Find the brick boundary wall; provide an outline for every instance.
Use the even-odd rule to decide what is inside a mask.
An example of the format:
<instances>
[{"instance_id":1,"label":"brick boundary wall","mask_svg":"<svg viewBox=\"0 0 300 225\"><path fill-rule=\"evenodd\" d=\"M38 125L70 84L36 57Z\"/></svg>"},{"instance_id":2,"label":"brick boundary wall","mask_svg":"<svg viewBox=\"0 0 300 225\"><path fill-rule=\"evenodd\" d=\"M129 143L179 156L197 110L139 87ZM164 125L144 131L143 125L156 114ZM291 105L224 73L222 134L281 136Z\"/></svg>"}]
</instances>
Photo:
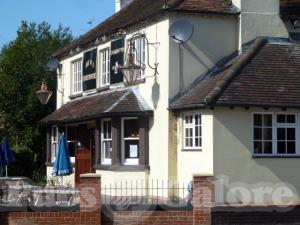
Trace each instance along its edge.
<instances>
[{"instance_id":1,"label":"brick boundary wall","mask_svg":"<svg viewBox=\"0 0 300 225\"><path fill-rule=\"evenodd\" d=\"M111 211L109 212L102 210L102 225L119 225L123 224L130 225L140 225L144 224L151 225L211 225L211 209L214 205L215 201L215 184L213 176L200 176L196 175L193 179L193 210L189 211Z\"/></svg>"},{"instance_id":2,"label":"brick boundary wall","mask_svg":"<svg viewBox=\"0 0 300 225\"><path fill-rule=\"evenodd\" d=\"M80 190L80 211L76 212L0 212L0 224L3 225L68 225L101 225L101 179L100 175L92 174L85 174L81 175L79 188Z\"/></svg>"}]
</instances>

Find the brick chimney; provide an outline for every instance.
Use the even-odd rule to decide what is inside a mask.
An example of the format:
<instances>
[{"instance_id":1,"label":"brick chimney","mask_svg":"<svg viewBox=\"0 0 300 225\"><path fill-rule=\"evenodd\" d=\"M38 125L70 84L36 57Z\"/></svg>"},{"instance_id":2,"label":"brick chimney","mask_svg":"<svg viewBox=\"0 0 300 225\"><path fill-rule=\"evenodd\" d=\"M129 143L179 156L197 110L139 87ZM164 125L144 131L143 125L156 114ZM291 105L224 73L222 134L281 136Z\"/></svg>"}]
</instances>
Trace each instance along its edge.
<instances>
[{"instance_id":1,"label":"brick chimney","mask_svg":"<svg viewBox=\"0 0 300 225\"><path fill-rule=\"evenodd\" d=\"M244 44L250 41L259 36L280 37L287 38L289 35L285 26L279 15L280 9L280 0L232 0L233 4L242 12L239 19L239 49Z\"/></svg>"},{"instance_id":2,"label":"brick chimney","mask_svg":"<svg viewBox=\"0 0 300 225\"><path fill-rule=\"evenodd\" d=\"M115 12L117 12L121 10L121 9L125 7L133 1L131 0L115 0Z\"/></svg>"}]
</instances>

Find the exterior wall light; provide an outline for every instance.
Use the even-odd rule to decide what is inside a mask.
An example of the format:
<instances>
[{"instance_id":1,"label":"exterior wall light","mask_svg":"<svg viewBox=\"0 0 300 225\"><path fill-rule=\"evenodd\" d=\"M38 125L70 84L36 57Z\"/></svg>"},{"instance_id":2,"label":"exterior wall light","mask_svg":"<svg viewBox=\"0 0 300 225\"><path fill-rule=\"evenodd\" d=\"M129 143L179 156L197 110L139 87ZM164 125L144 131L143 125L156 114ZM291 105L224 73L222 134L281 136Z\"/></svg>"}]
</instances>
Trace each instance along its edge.
<instances>
[{"instance_id":1,"label":"exterior wall light","mask_svg":"<svg viewBox=\"0 0 300 225\"><path fill-rule=\"evenodd\" d=\"M47 84L44 80L41 85L41 89L40 90L36 92L36 94L38 98L41 103L41 104L46 105L49 101L53 93L53 92L48 90Z\"/></svg>"},{"instance_id":2,"label":"exterior wall light","mask_svg":"<svg viewBox=\"0 0 300 225\"><path fill-rule=\"evenodd\" d=\"M134 46L134 40L137 38L143 38L146 42L147 63L150 69L154 70L154 75L155 77L158 73L158 65L159 65L156 61L153 66L150 65L149 56L149 45L155 46L154 47L156 52L157 48L158 43L150 43L146 36L143 34L137 33L132 36L129 40L129 44L128 53L126 58L125 65L119 65L115 67L114 68L114 69L119 70L123 73L123 77L124 77L128 86L130 85L134 85L137 81L141 74L141 70L144 69L144 64L143 66L141 62L137 64L135 61L136 58L135 55L136 50Z\"/></svg>"}]
</instances>

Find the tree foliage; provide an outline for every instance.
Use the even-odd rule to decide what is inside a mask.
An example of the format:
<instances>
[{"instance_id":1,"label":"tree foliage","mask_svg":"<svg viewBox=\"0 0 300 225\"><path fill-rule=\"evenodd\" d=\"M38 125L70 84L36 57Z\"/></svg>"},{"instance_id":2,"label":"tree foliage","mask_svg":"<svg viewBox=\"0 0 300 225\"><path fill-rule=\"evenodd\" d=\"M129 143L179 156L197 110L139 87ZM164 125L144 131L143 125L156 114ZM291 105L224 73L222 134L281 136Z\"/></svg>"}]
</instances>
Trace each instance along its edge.
<instances>
[{"instance_id":1,"label":"tree foliage","mask_svg":"<svg viewBox=\"0 0 300 225\"><path fill-rule=\"evenodd\" d=\"M45 106L41 105L37 98L35 93L40 87L42 80L46 80L50 89L55 93L56 87L56 76L55 72L47 71L46 64L54 52L68 43L73 39L69 29L59 26L56 30L52 30L50 25L44 22L40 24L30 23L23 21L17 32L16 39L3 47L0 54L0 113L4 117L5 125L12 147L16 154L20 156L14 166L15 170L11 169L10 174L31 176L32 177L34 173L39 174L44 170L45 156L46 154L45 149L45 128L39 124L39 120L55 110L55 96L52 97L49 103Z\"/></svg>"}]
</instances>

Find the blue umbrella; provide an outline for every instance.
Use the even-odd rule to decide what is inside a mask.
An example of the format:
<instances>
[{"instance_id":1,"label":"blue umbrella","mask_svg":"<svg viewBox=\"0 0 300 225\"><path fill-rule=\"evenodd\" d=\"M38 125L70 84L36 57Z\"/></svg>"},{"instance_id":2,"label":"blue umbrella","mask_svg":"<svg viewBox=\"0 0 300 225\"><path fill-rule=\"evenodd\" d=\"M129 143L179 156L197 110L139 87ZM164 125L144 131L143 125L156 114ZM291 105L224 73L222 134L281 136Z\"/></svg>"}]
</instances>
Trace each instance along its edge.
<instances>
[{"instance_id":1,"label":"blue umbrella","mask_svg":"<svg viewBox=\"0 0 300 225\"><path fill-rule=\"evenodd\" d=\"M15 158L13 154L9 145L8 138L6 137L4 137L1 144L2 150L2 152L6 161L6 177L8 176L7 171L7 165L8 165L15 161Z\"/></svg>"},{"instance_id":2,"label":"blue umbrella","mask_svg":"<svg viewBox=\"0 0 300 225\"><path fill-rule=\"evenodd\" d=\"M0 146L0 172L1 170L0 176L2 176L2 172L3 172L2 168L7 165L7 163L4 155L3 152L1 145Z\"/></svg>"},{"instance_id":3,"label":"blue umbrella","mask_svg":"<svg viewBox=\"0 0 300 225\"><path fill-rule=\"evenodd\" d=\"M54 163L53 172L56 176L67 176L73 173L73 170L70 157L69 154L67 143L64 133L63 132L61 136L60 136L58 152Z\"/></svg>"}]
</instances>

